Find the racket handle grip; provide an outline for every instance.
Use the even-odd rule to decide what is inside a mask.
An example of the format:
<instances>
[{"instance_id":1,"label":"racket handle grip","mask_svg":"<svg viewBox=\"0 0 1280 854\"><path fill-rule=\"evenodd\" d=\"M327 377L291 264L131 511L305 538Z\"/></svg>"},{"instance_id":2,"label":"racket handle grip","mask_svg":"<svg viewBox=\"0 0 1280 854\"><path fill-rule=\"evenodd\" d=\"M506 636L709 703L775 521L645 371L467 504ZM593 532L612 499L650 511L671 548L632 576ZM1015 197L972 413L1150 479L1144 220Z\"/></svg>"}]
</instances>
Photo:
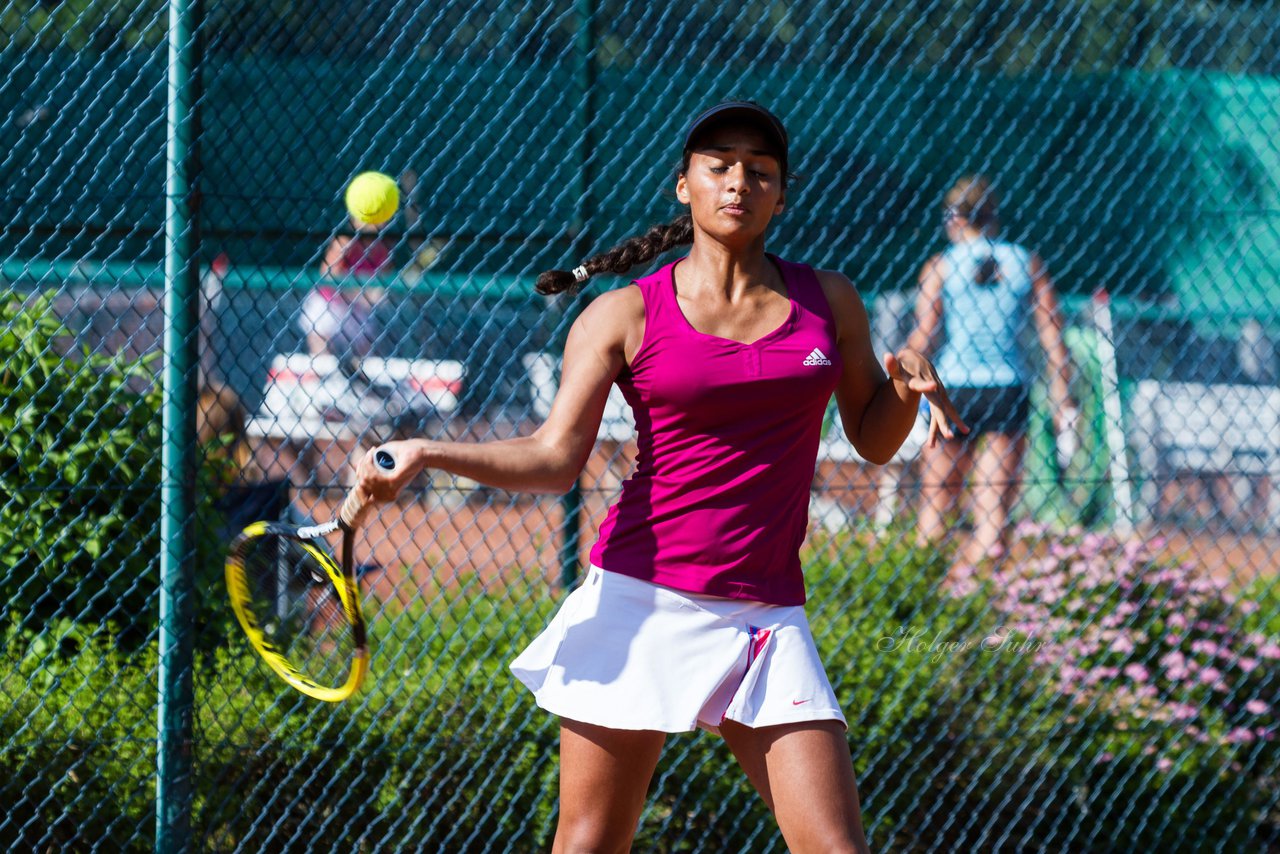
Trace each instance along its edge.
<instances>
[{"instance_id":1,"label":"racket handle grip","mask_svg":"<svg viewBox=\"0 0 1280 854\"><path fill-rule=\"evenodd\" d=\"M364 489L358 485L348 492L339 511L338 516L339 523L347 530L354 530L362 524L366 511L370 505L370 497ZM380 468L386 471L393 471L396 467L396 462L393 454L380 449L373 452L375 464Z\"/></svg>"}]
</instances>

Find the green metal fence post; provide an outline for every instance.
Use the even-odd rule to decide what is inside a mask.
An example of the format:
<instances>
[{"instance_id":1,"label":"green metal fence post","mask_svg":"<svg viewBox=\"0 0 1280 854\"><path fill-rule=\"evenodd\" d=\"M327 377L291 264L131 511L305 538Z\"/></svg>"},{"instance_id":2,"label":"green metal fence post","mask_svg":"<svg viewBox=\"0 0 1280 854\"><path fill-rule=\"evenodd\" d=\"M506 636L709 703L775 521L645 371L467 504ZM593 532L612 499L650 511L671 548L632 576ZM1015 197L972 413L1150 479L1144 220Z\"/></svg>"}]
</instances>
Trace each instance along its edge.
<instances>
[{"instance_id":1,"label":"green metal fence post","mask_svg":"<svg viewBox=\"0 0 1280 854\"><path fill-rule=\"evenodd\" d=\"M592 152L590 132L594 119L593 98L595 87L595 0L578 0L576 6L579 22L575 44L578 61L577 76L580 93L581 128L578 142L579 162L576 184L578 211L575 224L574 253L575 264L590 251L589 221L592 213L590 199L592 181L590 169ZM563 590L573 587L579 573L579 554L582 520L582 487L580 476L561 500L564 533L559 558L561 569L560 582ZM584 297L570 307L562 327L566 334L574 319L590 299Z\"/></svg>"},{"instance_id":2,"label":"green metal fence post","mask_svg":"<svg viewBox=\"0 0 1280 854\"><path fill-rule=\"evenodd\" d=\"M197 97L193 27L198 12L195 0L169 0L168 48L165 279L161 555L156 823L156 851L165 852L186 851L190 846L193 680L193 639L191 634L193 559L195 550L196 382L197 348L196 339L198 284L195 256L193 177L195 166L193 119Z\"/></svg>"}]
</instances>

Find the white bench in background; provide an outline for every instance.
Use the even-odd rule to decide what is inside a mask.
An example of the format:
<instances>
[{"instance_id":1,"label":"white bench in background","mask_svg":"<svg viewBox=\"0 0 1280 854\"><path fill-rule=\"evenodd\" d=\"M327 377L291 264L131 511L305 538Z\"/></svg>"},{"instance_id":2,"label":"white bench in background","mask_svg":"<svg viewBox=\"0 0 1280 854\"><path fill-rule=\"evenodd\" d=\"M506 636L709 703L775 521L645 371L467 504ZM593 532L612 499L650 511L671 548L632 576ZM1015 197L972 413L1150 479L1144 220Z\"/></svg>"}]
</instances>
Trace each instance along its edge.
<instances>
[{"instance_id":1,"label":"white bench in background","mask_svg":"<svg viewBox=\"0 0 1280 854\"><path fill-rule=\"evenodd\" d=\"M276 354L268 371L263 401L256 416L249 421L246 432L252 436L292 440L359 438L370 425L387 416L385 398L363 392L339 368L337 359L331 355L312 356L306 353ZM361 370L370 385L397 390L397 401L411 408L446 415L457 408L464 375L464 364L455 360L440 360L366 357L361 363Z\"/></svg>"},{"instance_id":2,"label":"white bench in background","mask_svg":"<svg viewBox=\"0 0 1280 854\"><path fill-rule=\"evenodd\" d=\"M1280 387L1225 384L1163 383L1151 379L1138 382L1130 404L1130 440L1141 469L1143 505L1149 520L1158 516L1164 485L1172 476L1188 473L1201 477L1228 478L1237 501L1259 499L1265 506L1250 508L1251 518L1260 516L1272 525L1280 525L1280 409Z\"/></svg>"},{"instance_id":3,"label":"white bench in background","mask_svg":"<svg viewBox=\"0 0 1280 854\"><path fill-rule=\"evenodd\" d=\"M340 370L336 357L297 353L275 355L268 372L263 402L244 430L258 466L268 477L292 479L301 471L305 483L320 485L349 484L352 463L360 447L402 437L402 430L420 426L424 418L446 416L457 408L465 370L461 362L453 360L404 359L367 357L361 361L362 378L354 381Z\"/></svg>"}]
</instances>

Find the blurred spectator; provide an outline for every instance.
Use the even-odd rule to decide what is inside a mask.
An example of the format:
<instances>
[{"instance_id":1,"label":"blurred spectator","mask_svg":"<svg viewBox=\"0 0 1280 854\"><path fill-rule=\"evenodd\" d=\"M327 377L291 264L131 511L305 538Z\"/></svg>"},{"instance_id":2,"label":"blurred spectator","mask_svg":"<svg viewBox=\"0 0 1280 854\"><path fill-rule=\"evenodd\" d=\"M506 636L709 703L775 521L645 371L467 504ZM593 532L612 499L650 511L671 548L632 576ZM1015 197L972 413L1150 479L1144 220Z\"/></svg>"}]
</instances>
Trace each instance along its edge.
<instances>
[{"instance_id":1,"label":"blurred spectator","mask_svg":"<svg viewBox=\"0 0 1280 854\"><path fill-rule=\"evenodd\" d=\"M206 379L201 382L197 400L197 440L207 457L226 461L229 465L220 471L227 478L223 485L228 485L232 482L250 479L251 456L246 440L247 413L238 396L230 387L216 381Z\"/></svg>"},{"instance_id":2,"label":"blurred spectator","mask_svg":"<svg viewBox=\"0 0 1280 854\"><path fill-rule=\"evenodd\" d=\"M378 333L372 317L372 309L381 297L381 288L366 285L369 281L391 270L391 243L380 233L380 228L351 219L353 234L338 234L329 244L320 265L320 273L329 281L317 287L304 299L300 324L306 337L308 352L313 356L328 354L336 356L343 362L368 355Z\"/></svg>"},{"instance_id":3,"label":"blurred spectator","mask_svg":"<svg viewBox=\"0 0 1280 854\"><path fill-rule=\"evenodd\" d=\"M219 333L219 317L225 303L224 281L229 269L229 259L225 253L219 253L212 261L208 270L201 280L201 297L199 305L199 375L202 386L206 381L217 381L223 378L218 366L219 355L226 345Z\"/></svg>"},{"instance_id":4,"label":"blurred spectator","mask_svg":"<svg viewBox=\"0 0 1280 854\"><path fill-rule=\"evenodd\" d=\"M1029 411L1030 358L1023 341L1032 325L1047 358L1049 389L1059 436L1073 436L1079 411L1070 398L1068 353L1064 343L1057 296L1042 261L1033 251L1001 239L996 197L987 178L977 175L960 179L945 196L942 221L951 247L928 260L921 271L916 321L908 346L930 356L936 349L935 366L970 433L923 448L922 497L918 532L923 544L943 537L947 518L957 510L965 479L971 474L973 537L958 559L965 565L1000 556L1007 548L1008 515L1019 485Z\"/></svg>"}]
</instances>

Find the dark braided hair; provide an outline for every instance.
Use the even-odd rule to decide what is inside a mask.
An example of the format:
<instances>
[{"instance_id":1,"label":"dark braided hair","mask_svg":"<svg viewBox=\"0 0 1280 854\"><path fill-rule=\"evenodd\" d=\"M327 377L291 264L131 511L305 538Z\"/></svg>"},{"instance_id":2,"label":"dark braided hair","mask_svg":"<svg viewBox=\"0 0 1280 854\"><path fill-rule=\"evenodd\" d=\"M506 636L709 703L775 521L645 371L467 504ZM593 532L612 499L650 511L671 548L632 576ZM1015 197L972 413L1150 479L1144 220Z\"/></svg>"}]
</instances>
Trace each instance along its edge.
<instances>
[{"instance_id":1,"label":"dark braided hair","mask_svg":"<svg viewBox=\"0 0 1280 854\"><path fill-rule=\"evenodd\" d=\"M668 223L651 226L643 235L627 239L610 249L586 259L581 266L590 275L607 272L622 274L634 267L647 262L676 246L693 242L693 223L691 215L685 214ZM580 285L573 271L550 270L539 274L535 287L538 293L548 295L564 292L576 293Z\"/></svg>"}]
</instances>

